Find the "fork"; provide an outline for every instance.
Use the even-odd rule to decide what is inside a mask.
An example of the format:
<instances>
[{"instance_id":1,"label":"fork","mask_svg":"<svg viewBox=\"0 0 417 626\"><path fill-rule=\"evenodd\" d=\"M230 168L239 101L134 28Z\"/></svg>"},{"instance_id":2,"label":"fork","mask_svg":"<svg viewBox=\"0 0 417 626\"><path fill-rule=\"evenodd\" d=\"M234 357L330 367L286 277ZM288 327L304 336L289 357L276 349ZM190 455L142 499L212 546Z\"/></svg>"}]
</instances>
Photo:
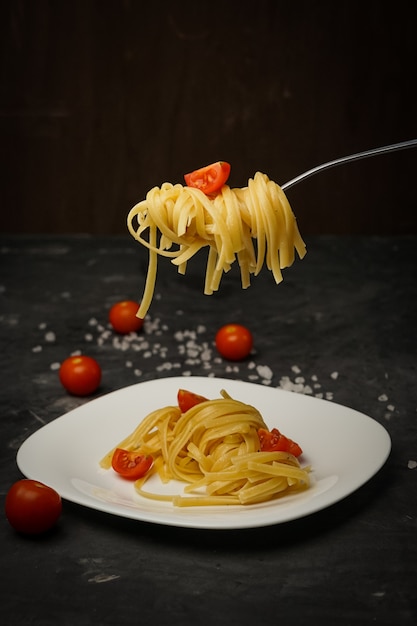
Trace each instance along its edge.
<instances>
[{"instance_id":1,"label":"fork","mask_svg":"<svg viewBox=\"0 0 417 626\"><path fill-rule=\"evenodd\" d=\"M285 190L321 171L334 167L338 165L378 155L390 152L402 150L417 146L417 139L411 139L413 140L406 141L368 150L333 160L317 166L304 172L281 186L282 189Z\"/></svg>"}]
</instances>

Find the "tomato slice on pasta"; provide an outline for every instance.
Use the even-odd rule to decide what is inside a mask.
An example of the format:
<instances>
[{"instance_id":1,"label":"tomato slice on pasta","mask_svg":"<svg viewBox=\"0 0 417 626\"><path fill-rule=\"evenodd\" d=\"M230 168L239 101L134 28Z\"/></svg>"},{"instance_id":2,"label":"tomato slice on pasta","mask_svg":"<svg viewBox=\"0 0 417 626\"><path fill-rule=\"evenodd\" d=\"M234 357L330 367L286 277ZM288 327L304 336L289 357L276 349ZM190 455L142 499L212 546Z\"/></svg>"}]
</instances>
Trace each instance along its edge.
<instances>
[{"instance_id":1,"label":"tomato slice on pasta","mask_svg":"<svg viewBox=\"0 0 417 626\"><path fill-rule=\"evenodd\" d=\"M124 478L132 480L136 480L144 476L152 466L153 462L152 456L133 451L125 450L117 447L113 454L112 461L112 466L114 470Z\"/></svg>"},{"instance_id":2,"label":"tomato slice on pasta","mask_svg":"<svg viewBox=\"0 0 417 626\"><path fill-rule=\"evenodd\" d=\"M178 405L182 413L184 413L191 408L199 403L207 401L207 398L189 391L183 389L179 389L177 396Z\"/></svg>"},{"instance_id":3,"label":"tomato slice on pasta","mask_svg":"<svg viewBox=\"0 0 417 626\"><path fill-rule=\"evenodd\" d=\"M218 191L226 182L229 176L231 167L229 163L222 161L217 162L196 170L183 176L188 187L194 187L199 189L208 195Z\"/></svg>"},{"instance_id":4,"label":"tomato slice on pasta","mask_svg":"<svg viewBox=\"0 0 417 626\"><path fill-rule=\"evenodd\" d=\"M296 457L300 456L302 454L302 450L298 443L295 442L291 439L282 434L279 430L275 428L270 431L262 428L258 430L258 436L259 438L261 451L274 451L287 452Z\"/></svg>"}]
</instances>

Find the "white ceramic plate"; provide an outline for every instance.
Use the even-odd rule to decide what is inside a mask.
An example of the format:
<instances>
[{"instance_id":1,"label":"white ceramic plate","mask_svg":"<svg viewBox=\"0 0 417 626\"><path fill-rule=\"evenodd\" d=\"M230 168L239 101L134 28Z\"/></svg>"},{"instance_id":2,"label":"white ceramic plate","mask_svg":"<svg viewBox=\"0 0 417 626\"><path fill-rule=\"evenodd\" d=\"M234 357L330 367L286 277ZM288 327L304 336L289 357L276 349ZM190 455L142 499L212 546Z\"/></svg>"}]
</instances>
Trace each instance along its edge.
<instances>
[{"instance_id":1,"label":"white ceramic plate","mask_svg":"<svg viewBox=\"0 0 417 626\"><path fill-rule=\"evenodd\" d=\"M84 506L125 517L154 523L183 527L213 529L230 529L260 527L285 522L308 515L331 505L350 494L370 479L381 467L389 455L391 444L387 431L373 419L359 412L332 402L256 384L218 378L190 377L173 377L141 383L110 393L74 409L32 434L22 445L17 454L17 464L25 476L42 481L55 489L65 499ZM270 428L277 427L289 437L299 442L304 451L302 462L312 466L312 487L305 492L258 505L211 507L175 507L169 502L148 500L135 493L132 483L120 478L111 470L105 471L99 467L99 460L132 430L150 411L176 402L178 388L185 388L212 399L218 397L223 388L236 399L252 404L259 410ZM164 493L182 493L183 484L173 481L164 487L156 476L151 478L152 488Z\"/></svg>"}]
</instances>

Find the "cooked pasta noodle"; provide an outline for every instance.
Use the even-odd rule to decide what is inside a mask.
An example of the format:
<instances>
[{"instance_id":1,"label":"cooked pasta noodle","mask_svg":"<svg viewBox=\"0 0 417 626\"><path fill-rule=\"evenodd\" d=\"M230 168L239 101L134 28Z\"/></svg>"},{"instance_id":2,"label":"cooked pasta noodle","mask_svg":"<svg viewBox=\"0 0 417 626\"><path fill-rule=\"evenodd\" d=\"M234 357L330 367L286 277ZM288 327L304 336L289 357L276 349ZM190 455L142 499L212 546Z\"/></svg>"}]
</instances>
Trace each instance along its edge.
<instances>
[{"instance_id":1,"label":"cooked pasta noodle","mask_svg":"<svg viewBox=\"0 0 417 626\"><path fill-rule=\"evenodd\" d=\"M309 468L302 468L297 458L286 452L262 452L259 445L258 428L267 428L261 414L253 407L232 398L223 390L220 398L199 403L184 413L176 406L168 406L152 412L142 421L132 433L106 454L99 464L104 468L110 469L114 450L118 448L152 455L154 462L152 469L142 478L134 482L137 493L147 498L170 501L176 506L229 505L246 505L270 500L278 496L306 489L309 485ZM186 483L183 494L171 496L145 490L144 486L151 474L158 474L164 484L173 479Z\"/></svg>"},{"instance_id":2,"label":"cooked pasta noodle","mask_svg":"<svg viewBox=\"0 0 417 626\"><path fill-rule=\"evenodd\" d=\"M165 183L150 190L145 199L134 206L128 214L127 223L129 231L134 238L149 249L149 263L144 292L138 314L142 318L146 315L153 297L156 279L158 255L169 257L180 273L185 274L187 262L203 247L209 247L204 288L204 293L209 295L218 290L223 273L229 271L236 258L239 262L242 288L250 287L250 274L258 275L265 263L277 283L283 281L282 270L294 262L296 250L301 259L306 253L306 248L299 232L295 217L283 190L264 174L257 172L245 188L233 188L225 184L215 196L207 196L199 189L178 184ZM147 239L143 234L148 231Z\"/></svg>"}]
</instances>

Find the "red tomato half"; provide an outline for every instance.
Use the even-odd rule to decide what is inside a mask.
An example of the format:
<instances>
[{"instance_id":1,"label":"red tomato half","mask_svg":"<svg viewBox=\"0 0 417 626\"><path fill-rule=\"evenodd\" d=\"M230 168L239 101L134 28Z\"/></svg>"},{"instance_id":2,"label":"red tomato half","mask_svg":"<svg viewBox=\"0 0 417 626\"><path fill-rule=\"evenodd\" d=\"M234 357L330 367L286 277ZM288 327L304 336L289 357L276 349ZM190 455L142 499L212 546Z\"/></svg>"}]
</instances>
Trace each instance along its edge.
<instances>
[{"instance_id":1,"label":"red tomato half","mask_svg":"<svg viewBox=\"0 0 417 626\"><path fill-rule=\"evenodd\" d=\"M101 368L97 361L91 357L83 355L78 356L73 356L68 358L62 362L59 372L59 377L62 384L67 391L72 394L78 396L85 396L95 392L101 381Z\"/></svg>"},{"instance_id":2,"label":"red tomato half","mask_svg":"<svg viewBox=\"0 0 417 626\"><path fill-rule=\"evenodd\" d=\"M62 508L62 503L60 495L54 490L48 486L38 481L29 479L22 479L13 484L7 494L5 502L5 513L8 520L12 527L17 531L22 533L35 535L45 532L54 526L61 514Z\"/></svg>"},{"instance_id":3,"label":"red tomato half","mask_svg":"<svg viewBox=\"0 0 417 626\"><path fill-rule=\"evenodd\" d=\"M184 413L191 408L199 403L207 401L207 398L189 391L180 388L177 395L178 405L182 413Z\"/></svg>"},{"instance_id":4,"label":"red tomato half","mask_svg":"<svg viewBox=\"0 0 417 626\"><path fill-rule=\"evenodd\" d=\"M144 476L151 467L153 463L153 459L152 456L133 451L129 451L119 448L118 448L113 452L112 463L113 469L124 478L132 480L136 480Z\"/></svg>"},{"instance_id":5,"label":"red tomato half","mask_svg":"<svg viewBox=\"0 0 417 626\"><path fill-rule=\"evenodd\" d=\"M253 346L253 337L248 328L238 324L227 324L219 329L216 334L215 341L216 347L219 353L225 358L229 360L236 361L242 360L250 354Z\"/></svg>"},{"instance_id":6,"label":"red tomato half","mask_svg":"<svg viewBox=\"0 0 417 626\"><path fill-rule=\"evenodd\" d=\"M263 429L258 429L258 435L260 443L261 451L278 451L287 452L297 457L302 454L302 449L297 443L283 435L278 429L275 428L270 431Z\"/></svg>"},{"instance_id":7,"label":"red tomato half","mask_svg":"<svg viewBox=\"0 0 417 626\"><path fill-rule=\"evenodd\" d=\"M114 330L120 334L127 334L131 332L135 332L141 329L143 325L143 319L137 317L137 313L139 308L139 303L133 301L128 300L124 301L120 301L112 306L109 312L109 320Z\"/></svg>"},{"instance_id":8,"label":"red tomato half","mask_svg":"<svg viewBox=\"0 0 417 626\"><path fill-rule=\"evenodd\" d=\"M231 167L229 163L222 161L220 161L183 175L187 186L198 188L206 194L211 194L219 190L226 182L229 176Z\"/></svg>"}]
</instances>

